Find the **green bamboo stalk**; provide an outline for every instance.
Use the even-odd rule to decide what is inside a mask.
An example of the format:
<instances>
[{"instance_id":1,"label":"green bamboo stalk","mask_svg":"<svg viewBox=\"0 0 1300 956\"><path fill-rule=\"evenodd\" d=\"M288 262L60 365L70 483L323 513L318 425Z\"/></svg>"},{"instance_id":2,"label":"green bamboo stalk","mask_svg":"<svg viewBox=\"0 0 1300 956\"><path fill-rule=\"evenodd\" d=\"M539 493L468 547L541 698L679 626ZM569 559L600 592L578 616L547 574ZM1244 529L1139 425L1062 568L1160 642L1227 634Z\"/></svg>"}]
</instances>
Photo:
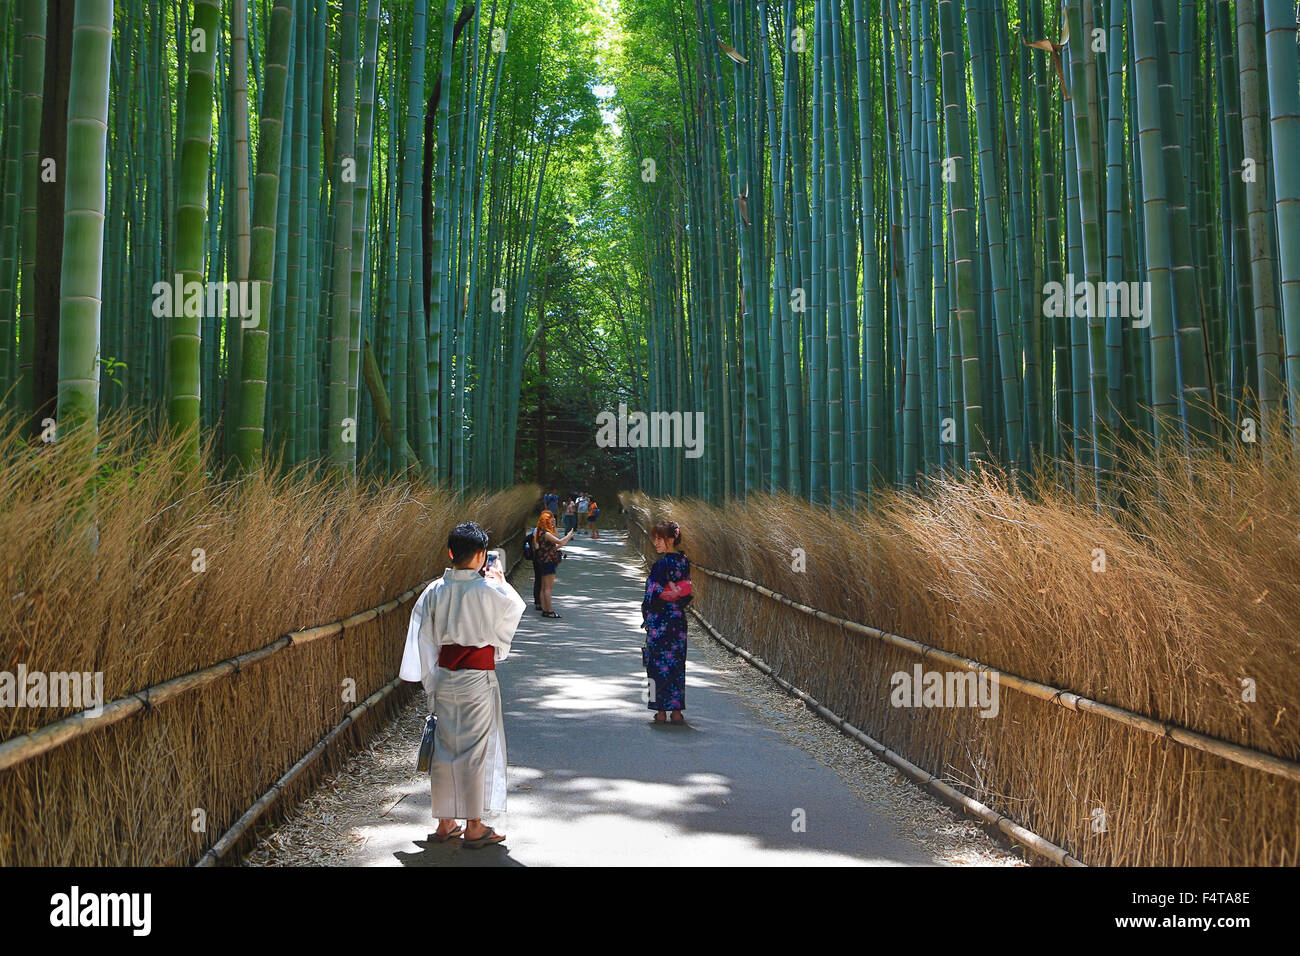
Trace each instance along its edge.
<instances>
[{"instance_id":1,"label":"green bamboo stalk","mask_svg":"<svg viewBox=\"0 0 1300 956\"><path fill-rule=\"evenodd\" d=\"M9 224L19 223L21 186L21 126L23 42L23 6L19 4L14 8L12 55L8 62L8 71L0 85L0 92L8 91L8 102L4 104L5 145L3 180L4 190L2 220ZM0 237L0 396L7 400L12 398L9 391L16 374L16 321L19 234L21 229L10 226ZM0 54L8 53L8 44L0 46Z\"/></svg>"},{"instance_id":2,"label":"green bamboo stalk","mask_svg":"<svg viewBox=\"0 0 1300 956\"><path fill-rule=\"evenodd\" d=\"M333 280L329 359L329 452L334 468L347 475L354 475L356 460L356 425L352 413L351 392L355 387L351 377L353 258L363 253L354 247L353 223L359 163L355 154L357 122L356 115L358 36L358 0L343 0L340 23L340 49L337 82L336 144L333 157L333 203Z\"/></svg>"},{"instance_id":3,"label":"green bamboo stalk","mask_svg":"<svg viewBox=\"0 0 1300 956\"><path fill-rule=\"evenodd\" d=\"M1296 48L1297 27L1291 5L1282 0L1263 0L1270 123L1276 203L1274 207L1278 247L1278 260L1282 291L1281 302L1285 348L1284 367L1293 444L1300 449L1300 70L1297 65Z\"/></svg>"},{"instance_id":4,"label":"green bamboo stalk","mask_svg":"<svg viewBox=\"0 0 1300 956\"><path fill-rule=\"evenodd\" d=\"M64 249L60 284L58 386L57 418L61 437L79 427L97 428L100 370L99 354L104 228L107 193L107 132L114 9L113 0L76 0L68 98L68 168L65 178ZM93 453L94 444L88 442L85 447Z\"/></svg>"},{"instance_id":5,"label":"green bamboo stalk","mask_svg":"<svg viewBox=\"0 0 1300 956\"><path fill-rule=\"evenodd\" d=\"M966 468L988 456L981 392L975 311L974 238L971 171L967 115L958 105L958 93L965 83L961 54L957 49L961 39L953 0L938 0L940 17L941 67L947 154L944 162L954 171L949 193L949 215L954 247L954 318L959 328L966 443Z\"/></svg>"},{"instance_id":6,"label":"green bamboo stalk","mask_svg":"<svg viewBox=\"0 0 1300 956\"><path fill-rule=\"evenodd\" d=\"M19 253L20 277L19 350L17 405L21 414L30 415L35 413L35 393L33 373L36 326L36 245L37 233L36 204L40 169L39 154L43 97L46 23L46 0L25 0L22 37L23 61L20 129L22 165Z\"/></svg>"},{"instance_id":7,"label":"green bamboo stalk","mask_svg":"<svg viewBox=\"0 0 1300 956\"><path fill-rule=\"evenodd\" d=\"M185 120L180 143L176 203L176 226L172 255L177 281L181 282L183 307L170 314L168 345L168 420L171 426L186 435L182 453L186 467L199 468L201 366L200 349L203 311L206 297L197 302L182 293L193 283L204 282L204 234L208 208L208 180L212 134L212 104L221 0L195 0L192 27L187 35L189 55L185 99Z\"/></svg>"},{"instance_id":8,"label":"green bamboo stalk","mask_svg":"<svg viewBox=\"0 0 1300 956\"><path fill-rule=\"evenodd\" d=\"M1149 336L1152 355L1150 400L1155 418L1154 435L1161 441L1175 433L1181 434L1174 337L1172 268L1163 147L1164 135L1161 127L1154 20L1153 0L1133 0L1131 12L1136 100L1135 123L1141 160L1144 227L1143 239L1147 263Z\"/></svg>"},{"instance_id":9,"label":"green bamboo stalk","mask_svg":"<svg viewBox=\"0 0 1300 956\"><path fill-rule=\"evenodd\" d=\"M972 68L979 149L979 176L984 205L983 227L987 229L989 238L987 261L992 275L992 295L997 335L997 347L1001 378L1001 398L1004 408L1007 460L1013 472L1019 469L1023 438L1019 375L1021 362L1015 351L1010 285L1006 267L1006 244L1003 231L1002 196L993 154L999 134L989 102L992 95L983 60L988 56L986 30L988 15L981 0L968 0L967 15L972 53Z\"/></svg>"},{"instance_id":10,"label":"green bamboo stalk","mask_svg":"<svg viewBox=\"0 0 1300 956\"><path fill-rule=\"evenodd\" d=\"M242 470L254 470L260 467L263 455L267 365L271 296L270 280L273 273L283 125L288 67L289 45L293 22L292 0L276 0L270 19L264 76L261 91L257 173L254 190L253 226L249 281L257 284L259 310L256 323L243 330L242 362L239 404L239 422L235 457Z\"/></svg>"},{"instance_id":11,"label":"green bamboo stalk","mask_svg":"<svg viewBox=\"0 0 1300 956\"><path fill-rule=\"evenodd\" d=\"M1282 369L1278 353L1278 316L1276 286L1276 254L1269 214L1268 191L1270 160L1263 129L1261 93L1259 78L1260 67L1256 3L1251 0L1237 0L1235 21L1238 45L1243 157L1251 159L1251 174L1245 185L1250 275L1254 309L1253 317L1257 350L1259 397L1265 436L1280 406L1282 391ZM1239 177L1246 176L1244 166Z\"/></svg>"},{"instance_id":12,"label":"green bamboo stalk","mask_svg":"<svg viewBox=\"0 0 1300 956\"><path fill-rule=\"evenodd\" d=\"M367 0L367 10L357 137L357 180L354 197L353 250L350 301L351 306L348 379L348 400L349 414L355 422L359 420L359 378L360 348L363 331L362 303L369 260L368 231L373 145L375 124L374 111L378 64L378 46L380 11L380 0Z\"/></svg>"}]
</instances>

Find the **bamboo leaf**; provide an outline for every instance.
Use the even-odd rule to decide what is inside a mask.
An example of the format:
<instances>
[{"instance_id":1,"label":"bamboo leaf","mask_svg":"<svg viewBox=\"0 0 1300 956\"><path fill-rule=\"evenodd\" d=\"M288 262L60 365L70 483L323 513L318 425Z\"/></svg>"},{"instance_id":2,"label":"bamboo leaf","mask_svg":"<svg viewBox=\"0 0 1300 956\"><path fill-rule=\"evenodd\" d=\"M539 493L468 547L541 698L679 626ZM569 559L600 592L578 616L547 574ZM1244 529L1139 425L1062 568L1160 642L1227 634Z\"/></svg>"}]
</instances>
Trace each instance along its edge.
<instances>
[{"instance_id":1,"label":"bamboo leaf","mask_svg":"<svg viewBox=\"0 0 1300 956\"><path fill-rule=\"evenodd\" d=\"M740 55L735 49L724 42L719 38L717 42L727 56L738 64L748 64L748 59Z\"/></svg>"}]
</instances>

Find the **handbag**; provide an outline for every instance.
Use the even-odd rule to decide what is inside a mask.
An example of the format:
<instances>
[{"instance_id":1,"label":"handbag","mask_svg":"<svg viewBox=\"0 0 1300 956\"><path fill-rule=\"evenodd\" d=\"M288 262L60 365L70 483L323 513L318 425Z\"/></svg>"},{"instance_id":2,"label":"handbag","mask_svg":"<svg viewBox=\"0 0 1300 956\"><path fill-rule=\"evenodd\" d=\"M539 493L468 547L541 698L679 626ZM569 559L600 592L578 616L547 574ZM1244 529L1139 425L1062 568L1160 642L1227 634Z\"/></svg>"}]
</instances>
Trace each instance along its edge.
<instances>
[{"instance_id":1,"label":"handbag","mask_svg":"<svg viewBox=\"0 0 1300 956\"><path fill-rule=\"evenodd\" d=\"M426 717L425 725L417 757L417 772L423 772L428 770L433 746L437 723L437 716L429 713Z\"/></svg>"}]
</instances>

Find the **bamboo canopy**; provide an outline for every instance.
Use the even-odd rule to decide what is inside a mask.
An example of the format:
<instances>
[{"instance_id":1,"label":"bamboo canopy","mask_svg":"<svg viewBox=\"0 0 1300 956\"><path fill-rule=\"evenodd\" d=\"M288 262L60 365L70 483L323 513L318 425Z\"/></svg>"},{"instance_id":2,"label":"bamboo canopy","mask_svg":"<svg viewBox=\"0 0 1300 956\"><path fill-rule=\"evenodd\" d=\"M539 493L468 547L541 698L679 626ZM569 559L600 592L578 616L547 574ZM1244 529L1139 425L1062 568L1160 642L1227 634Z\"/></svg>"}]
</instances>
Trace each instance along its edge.
<instances>
[{"instance_id":1,"label":"bamboo canopy","mask_svg":"<svg viewBox=\"0 0 1300 956\"><path fill-rule=\"evenodd\" d=\"M1041 473L1102 509L1122 499L1116 483L1143 477L1115 449L1136 442L1190 458L1213 446L1255 457L1277 442L1300 442L1300 304L1291 267L1297 248L1297 55L1295 7L1279 0L1069 0L1047 5L1016 0L774 0L683 3L633 0L625 6L641 25L621 67L642 77L621 86L617 101L626 124L624 195L638 234L629 245L650 360L636 398L644 407L699 410L709 437L702 457L668 444L639 453L641 484L652 493L720 498L780 490L843 508L885 487L912 488L992 461L1025 484ZM649 156L672 173L647 183L636 174Z\"/></svg>"}]
</instances>

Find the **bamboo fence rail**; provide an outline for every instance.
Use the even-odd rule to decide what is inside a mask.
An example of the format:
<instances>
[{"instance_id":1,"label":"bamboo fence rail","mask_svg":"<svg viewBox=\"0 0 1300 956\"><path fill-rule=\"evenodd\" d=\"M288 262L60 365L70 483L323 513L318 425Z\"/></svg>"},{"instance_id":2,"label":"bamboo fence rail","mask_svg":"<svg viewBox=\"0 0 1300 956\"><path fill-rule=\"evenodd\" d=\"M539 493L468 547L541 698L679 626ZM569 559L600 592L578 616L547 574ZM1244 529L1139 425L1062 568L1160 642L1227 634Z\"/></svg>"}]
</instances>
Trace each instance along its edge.
<instances>
[{"instance_id":1,"label":"bamboo fence rail","mask_svg":"<svg viewBox=\"0 0 1300 956\"><path fill-rule=\"evenodd\" d=\"M235 846L240 838L270 807L289 784L320 756L324 753L329 744L366 711L385 698L402 683L401 678L395 678L390 682L368 697L346 715L342 721L332 729L260 797L203 855L194 866L199 867L211 867Z\"/></svg>"},{"instance_id":2,"label":"bamboo fence rail","mask_svg":"<svg viewBox=\"0 0 1300 956\"><path fill-rule=\"evenodd\" d=\"M941 779L917 766L873 738L825 706L818 700L782 678L761 658L726 640L694 607L687 609L696 618L714 640L767 675L788 693L804 702L807 706L846 735L853 738L927 790L957 809L968 813L1040 856L1059 865L1069 867L1087 867L1064 849L1029 830L1015 821L949 786Z\"/></svg>"},{"instance_id":3,"label":"bamboo fence rail","mask_svg":"<svg viewBox=\"0 0 1300 956\"><path fill-rule=\"evenodd\" d=\"M249 665L261 662L290 647L297 647L327 637L336 636L395 610L414 598L434 579L430 578L385 603L334 622L287 633L263 647L151 686L103 705L98 714L84 710L25 734L0 742L0 772L52 750L74 739L119 722L132 715L239 672ZM500 543L505 545L524 535L523 530ZM518 557L511 567L511 573L520 561Z\"/></svg>"},{"instance_id":4,"label":"bamboo fence rail","mask_svg":"<svg viewBox=\"0 0 1300 956\"><path fill-rule=\"evenodd\" d=\"M960 792L876 740L796 686L780 677L770 665L760 657L727 640L694 606L686 608L711 637L731 653L740 657L769 677L785 691L800 700L822 718L846 735L851 737L929 792L958 810L969 814L1039 856L1058 865L1068 867L1083 867L1087 865L1060 847L1023 826L1011 818ZM646 529L628 516L644 535ZM693 564L693 568L704 568Z\"/></svg>"},{"instance_id":5,"label":"bamboo fence rail","mask_svg":"<svg viewBox=\"0 0 1300 956\"><path fill-rule=\"evenodd\" d=\"M989 675L1004 686L1071 711L1092 714L1256 770L1300 782L1300 763L1203 734L1173 723L1157 719L1003 671L988 665L903 636L839 617L796 601L763 585L698 564L691 564L695 568L714 578L738 585L820 620L920 656L923 662L932 659L963 670ZM629 514L629 519L645 535L647 530Z\"/></svg>"}]
</instances>

